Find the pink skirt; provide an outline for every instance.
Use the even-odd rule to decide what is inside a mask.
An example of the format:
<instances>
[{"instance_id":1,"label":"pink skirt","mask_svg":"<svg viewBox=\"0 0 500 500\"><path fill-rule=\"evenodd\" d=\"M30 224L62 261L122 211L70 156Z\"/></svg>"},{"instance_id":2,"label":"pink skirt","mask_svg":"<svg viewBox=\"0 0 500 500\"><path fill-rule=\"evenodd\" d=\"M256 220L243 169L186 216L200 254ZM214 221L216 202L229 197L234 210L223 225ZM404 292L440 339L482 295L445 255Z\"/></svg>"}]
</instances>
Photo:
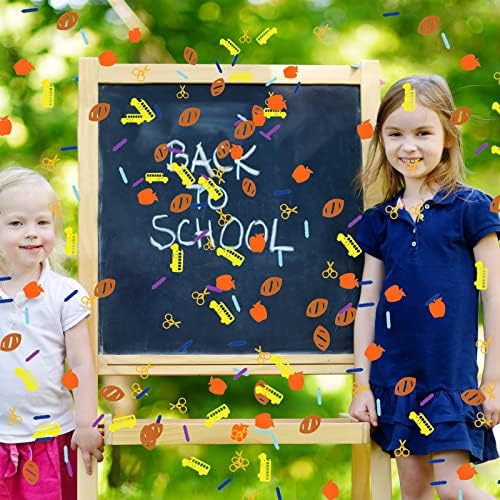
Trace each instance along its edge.
<instances>
[{"instance_id":1,"label":"pink skirt","mask_svg":"<svg viewBox=\"0 0 500 500\"><path fill-rule=\"evenodd\" d=\"M77 453L70 448L73 431L45 441L13 444L0 443L0 500L77 500ZM64 462L64 445L67 445L68 461L70 466Z\"/></svg>"}]
</instances>

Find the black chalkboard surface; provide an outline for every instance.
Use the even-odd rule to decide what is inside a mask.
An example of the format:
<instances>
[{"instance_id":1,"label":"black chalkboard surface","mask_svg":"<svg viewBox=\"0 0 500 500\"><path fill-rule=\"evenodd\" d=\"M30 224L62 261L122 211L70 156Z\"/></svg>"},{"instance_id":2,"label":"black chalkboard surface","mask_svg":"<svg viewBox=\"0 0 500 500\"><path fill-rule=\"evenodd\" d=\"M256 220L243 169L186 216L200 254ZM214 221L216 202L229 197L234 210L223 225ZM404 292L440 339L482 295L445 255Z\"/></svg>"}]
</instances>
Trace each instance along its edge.
<instances>
[{"instance_id":1,"label":"black chalkboard surface","mask_svg":"<svg viewBox=\"0 0 500 500\"><path fill-rule=\"evenodd\" d=\"M320 324L330 331L331 341L326 353L353 353L353 325L335 326L335 314L349 302L356 306L360 288L347 290L339 286L339 279L323 279L322 274L331 260L339 276L352 271L360 280L363 257L352 258L336 238L338 233L350 234L347 224L362 212L362 200L355 196L352 180L361 163L361 146L355 127L360 123L360 88L353 85L303 85L297 90L296 85L228 84L221 95L212 98L208 84L187 84L188 99L177 98L179 84L99 84L99 101L111 104L110 115L99 124L98 249L99 279L112 278L116 279L116 290L111 296L99 301L99 354L250 354L258 344L267 352L322 354L313 341L313 331ZM264 107L269 91L282 95L287 103L287 118L271 118L248 139L234 139L234 128L239 115L251 120L253 104ZM177 174L169 169L172 162L185 163L196 179L210 174L204 164L216 169L214 158L226 168L220 187L226 192L224 198L207 205L208 194L198 184L186 190ZM120 118L129 113L138 113L129 103L132 97L145 99L157 115L150 123L121 125ZM213 250L205 250L207 236L193 243L197 234L210 227L216 247L232 247L245 256L243 264L237 268ZM191 294L216 285L216 277L227 274L233 278L236 288L222 293L210 289L203 305L197 305ZM221 160L214 155L218 144L226 139L243 147L244 155L239 164L229 156ZM179 193L191 193L194 205L182 213L171 213L170 202ZM236 318L230 325L221 324L218 315L208 306L211 300L222 301ZM200 107L200 120L190 128L178 125L179 114L188 107ZM329 299L328 308L320 318L306 317L306 307L317 297ZM282 289L274 296L262 296L259 288L267 277L282 277ZM322 217L323 204L333 198L344 199L344 210L334 218ZM174 240L184 252L184 268L182 273L171 272L170 265ZM248 236L264 232L266 243L263 253L252 253L245 236L253 220ZM152 153L160 142L186 154L171 152L163 163L156 163ZM291 174L299 163L314 171L307 182L296 183ZM163 172L170 180L166 183L135 183L149 172ZM257 323L248 312L259 300L267 309L267 320ZM158 201L150 205L139 204L137 193L148 187L153 189ZM243 193L243 178L252 178L258 191L252 199ZM223 213L235 217L224 229L218 225L219 217L215 210L224 203ZM298 208L286 221L281 217L280 204ZM162 327L169 312L179 324L168 329ZM281 126L268 140L258 132L269 131L277 124ZM163 283L152 289L164 277Z\"/></svg>"}]
</instances>

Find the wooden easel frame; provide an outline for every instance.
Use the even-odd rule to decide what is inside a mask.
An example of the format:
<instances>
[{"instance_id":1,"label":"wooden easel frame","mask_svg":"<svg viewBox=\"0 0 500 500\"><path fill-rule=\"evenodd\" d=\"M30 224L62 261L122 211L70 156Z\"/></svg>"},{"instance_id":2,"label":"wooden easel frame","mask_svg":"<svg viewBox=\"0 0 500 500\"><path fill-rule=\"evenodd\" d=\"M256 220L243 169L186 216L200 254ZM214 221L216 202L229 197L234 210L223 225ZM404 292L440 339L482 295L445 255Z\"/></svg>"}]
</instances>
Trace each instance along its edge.
<instances>
[{"instance_id":1,"label":"wooden easel frame","mask_svg":"<svg viewBox=\"0 0 500 500\"><path fill-rule=\"evenodd\" d=\"M79 106L78 127L79 175L80 179L78 277L87 290L93 290L98 278L98 123L88 120L88 112L98 101L98 83L130 84L153 83L187 83L175 70L180 69L189 74L189 83L210 83L220 76L214 65L200 64L193 68L186 65L150 64L145 82L138 82L132 71L141 65L123 64L106 67L99 65L96 58L81 58L79 62ZM323 419L320 428L314 433L305 435L299 432L300 419L274 419L277 441L284 444L353 444L352 477L352 498L363 500L370 498L370 475L372 475L372 500L390 500L390 459L379 448L371 444L369 424L355 422L348 418ZM97 308L89 319L91 342L98 375L137 375L136 366L151 364L150 375L233 375L232 366L246 366L252 375L280 374L275 365L258 363L256 355L98 355L98 313ZM360 87L361 119L375 121L379 103L379 62L364 60L357 66L332 66L306 65L300 66L300 84L331 84L356 85ZM209 429L204 426L204 420L188 419L169 421L169 432L163 432L157 444L186 444L182 426L189 425L190 444L234 444L230 437L230 429L236 422L253 426L253 420L238 420L226 419ZM308 374L345 374L345 370L353 367L353 354L296 354L278 353L284 356L296 370ZM230 74L252 72L252 83L265 83L276 76L275 84L291 84L282 74L286 65L221 65L227 83ZM94 472L92 476L86 475L80 453L78 463L78 496L87 500L97 500L97 463L93 461ZM134 429L124 429L111 433L105 428L105 443L114 445L140 444L140 428L154 420L138 420ZM272 443L270 435L250 433L243 444L268 444ZM363 164L366 159L368 142L362 143Z\"/></svg>"}]
</instances>

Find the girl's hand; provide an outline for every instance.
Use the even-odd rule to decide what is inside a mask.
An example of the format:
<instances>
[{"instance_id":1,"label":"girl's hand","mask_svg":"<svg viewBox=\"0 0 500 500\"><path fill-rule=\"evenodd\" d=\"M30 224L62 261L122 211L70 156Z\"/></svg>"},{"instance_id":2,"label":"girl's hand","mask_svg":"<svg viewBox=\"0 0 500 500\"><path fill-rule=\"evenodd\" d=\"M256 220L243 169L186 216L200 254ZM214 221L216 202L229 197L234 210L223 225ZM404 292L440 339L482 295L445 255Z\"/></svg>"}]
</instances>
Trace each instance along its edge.
<instances>
[{"instance_id":1,"label":"girl's hand","mask_svg":"<svg viewBox=\"0 0 500 500\"><path fill-rule=\"evenodd\" d=\"M367 389L362 392L358 397L353 398L350 406L348 412L351 417L358 421L370 422L374 426L378 425L377 419L377 415L375 409L375 403L373 394L371 390Z\"/></svg>"},{"instance_id":2,"label":"girl's hand","mask_svg":"<svg viewBox=\"0 0 500 500\"><path fill-rule=\"evenodd\" d=\"M486 395L486 400L482 403L483 411L486 420L492 420L492 428L496 425L500 424L500 380L490 380L484 382L481 386L481 392ZM483 386L489 383L490 388L494 388L489 395Z\"/></svg>"},{"instance_id":3,"label":"girl's hand","mask_svg":"<svg viewBox=\"0 0 500 500\"><path fill-rule=\"evenodd\" d=\"M91 456L92 454L97 460L99 462L103 462L104 440L101 434L97 428L89 427L77 427L73 434L71 442L71 447L74 451L78 447L81 451L83 460L86 468L87 474L92 475Z\"/></svg>"}]
</instances>

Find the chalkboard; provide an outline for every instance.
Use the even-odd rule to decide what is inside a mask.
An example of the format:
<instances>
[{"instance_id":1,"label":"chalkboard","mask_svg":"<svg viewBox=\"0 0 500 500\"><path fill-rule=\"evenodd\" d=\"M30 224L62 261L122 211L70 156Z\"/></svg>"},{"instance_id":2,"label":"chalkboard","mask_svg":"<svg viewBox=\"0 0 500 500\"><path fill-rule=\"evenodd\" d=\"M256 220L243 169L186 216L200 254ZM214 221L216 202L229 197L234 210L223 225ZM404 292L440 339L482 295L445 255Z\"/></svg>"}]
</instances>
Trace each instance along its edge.
<instances>
[{"instance_id":1,"label":"chalkboard","mask_svg":"<svg viewBox=\"0 0 500 500\"><path fill-rule=\"evenodd\" d=\"M99 101L111 104L109 117L99 123L98 208L98 279L111 278L116 279L116 290L111 296L99 300L99 354L251 354L257 344L274 353L322 354L313 341L313 331L321 324L330 332L331 341L326 353L353 353L353 324L337 327L334 315L350 302L356 307L360 288L346 289L339 286L339 280L321 277L329 259L338 275L354 272L360 280L363 257L351 258L336 237L338 233L353 233L347 226L362 210L362 200L356 196L352 181L361 164L361 144L355 128L360 122L360 87L355 85L297 85L228 84L221 95L212 98L209 84L187 84L188 99L178 98L179 84L105 84L99 83ZM244 155L240 164L229 156L217 160L220 165L235 168L224 173L220 186L226 193L223 199L206 206L208 195L198 185L186 190L177 174L169 169L172 162L185 163L196 179L210 174L203 164L204 159L215 169L214 156L218 144L226 139L243 147ZM287 105L287 118L271 118L249 138L240 141L233 137L238 115L251 120L253 104L264 107L270 91L283 96ZM216 247L232 247L246 257L243 264L237 268L213 250L205 250L206 236L194 243L195 236L210 226ZM145 99L157 115L150 123L121 125L120 118L129 113L138 113L129 103L133 97ZM191 294L216 285L216 277L231 274L236 288L224 292L210 291L203 305L197 305ZM177 241L178 225L185 264L182 274L170 271L171 243ZM170 201L179 193L192 193L194 205L182 213L170 212ZM180 113L188 107L199 107L202 115L194 126L182 127L177 123ZM252 221L262 221L251 226L249 235L265 233L265 249L261 254L251 251L245 236ZM223 324L209 304L211 300L222 301L236 318L229 325ZM282 277L282 289L274 296L261 296L261 283L268 277ZM320 318L306 317L307 305L317 297L328 299L328 308ZM322 217L323 205L332 198L344 199L344 210L334 218ZM152 153L161 142L178 151L185 150L186 157L173 150L162 163L156 163ZM300 163L314 171L307 182L297 183L290 175ZM136 183L147 172L163 172L170 180L166 183ZM138 192L149 187L156 193L158 201L149 206L138 203ZM259 300L267 309L267 319L259 323L248 312ZM224 229L218 225L219 217L215 209L226 203L222 211L234 217ZM243 178L253 179L257 194L252 198L243 193ZM287 220L281 219L281 204L298 208ZM180 323L167 329L164 317L168 312ZM280 128L267 139L258 132L268 131L278 124Z\"/></svg>"}]
</instances>

